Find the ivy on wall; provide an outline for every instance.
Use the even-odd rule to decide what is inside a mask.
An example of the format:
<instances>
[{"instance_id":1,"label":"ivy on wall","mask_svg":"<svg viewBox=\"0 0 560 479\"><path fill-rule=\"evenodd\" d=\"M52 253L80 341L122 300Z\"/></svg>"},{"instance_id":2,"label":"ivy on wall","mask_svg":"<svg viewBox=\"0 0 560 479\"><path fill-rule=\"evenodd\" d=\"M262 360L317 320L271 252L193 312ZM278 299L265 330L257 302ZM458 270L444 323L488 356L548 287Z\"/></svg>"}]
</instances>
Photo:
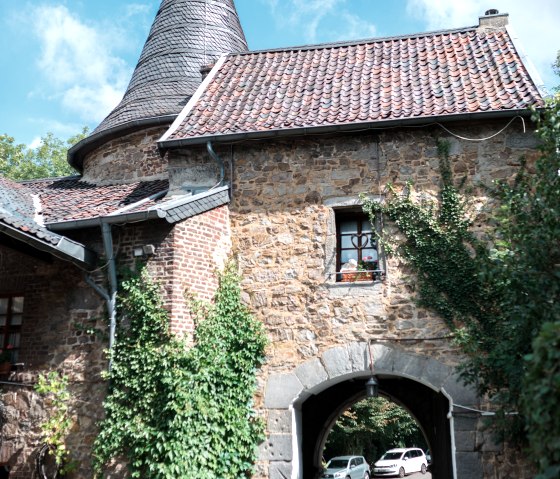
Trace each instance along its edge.
<instances>
[{"instance_id":1,"label":"ivy on wall","mask_svg":"<svg viewBox=\"0 0 560 479\"><path fill-rule=\"evenodd\" d=\"M497 407L494 425L507 439L528 445L531 459L535 460L540 472L539 479L557 477L560 469L560 423L542 419L557 417L560 404L560 359L554 334L560 321L560 147L560 96L544 110L533 114L542 154L530 171L524 163L513 182L496 182L489 192L497 204L487 225L487 237L476 237L471 230L472 223L466 195L461 193L461 185L454 185L450 167L448 145L439 143L442 186L438 201L422 201L414 197L409 187L402 193L389 186L389 196L384 204L365 199L364 209L372 218L378 213L384 214L404 235L404 241L393 243L386 233L381 237L410 267L417 277L418 304L438 312L454 332L458 343L468 355L461 369L463 378L477 387L480 394L487 394Z\"/></svg>"},{"instance_id":2,"label":"ivy on wall","mask_svg":"<svg viewBox=\"0 0 560 479\"><path fill-rule=\"evenodd\" d=\"M261 323L254 319L242 302L235 263L229 263L219 277L219 285L212 305L192 300L193 310L197 325L195 345L191 348L170 333L168 315L162 304L158 285L151 281L145 269L122 283L120 298L120 331L114 354L113 368L109 376L110 390L104 405L106 414L94 447L96 474L102 475L103 468L113 459L122 457L126 459L132 477L157 479L161 478L234 479L250 476L256 456L256 446L264 437L264 425L255 415L252 405L256 384L256 373L263 361L266 340Z\"/></svg>"}]
</instances>

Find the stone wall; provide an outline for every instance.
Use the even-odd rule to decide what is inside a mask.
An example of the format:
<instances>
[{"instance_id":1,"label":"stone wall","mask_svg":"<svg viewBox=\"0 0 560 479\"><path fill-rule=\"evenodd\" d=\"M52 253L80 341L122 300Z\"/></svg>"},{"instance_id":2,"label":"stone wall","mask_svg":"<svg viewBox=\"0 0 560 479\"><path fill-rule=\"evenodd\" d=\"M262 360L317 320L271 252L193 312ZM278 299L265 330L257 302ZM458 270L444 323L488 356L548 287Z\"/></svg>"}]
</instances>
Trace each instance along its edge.
<instances>
[{"instance_id":1,"label":"stone wall","mask_svg":"<svg viewBox=\"0 0 560 479\"><path fill-rule=\"evenodd\" d=\"M167 161L159 152L156 143L165 131L167 127L154 127L123 136L107 142L98 148L86 155L83 164L83 180L95 184L109 184L128 183L143 180L163 179L167 178Z\"/></svg>"},{"instance_id":2,"label":"stone wall","mask_svg":"<svg viewBox=\"0 0 560 479\"><path fill-rule=\"evenodd\" d=\"M442 319L414 304L414 279L397 258L388 258L385 281L360 284L337 284L332 273L334 214L336 208L359 203L360 192L381 198L389 181L398 188L411 180L423 196L429 198L437 194L439 185L437 140L449 140L452 170L457 179L464 177L474 184L472 194L473 206L483 212L486 199L483 184L495 179L510 178L520 163L520 156L525 155L530 161L535 158L535 137L530 133L524 133L520 121L512 124L502 133L485 141L469 141L458 138L438 126L349 135L309 137L286 140L253 142L234 145L232 156L233 181L231 211L233 246L241 265L245 298L258 317L266 326L270 341L260 382L264 390L271 376L294 371L301 363L319 359L328 350L357 342L380 341L385 344L397 345L402 354L415 354L452 368L462 360L459 352L449 341L421 339L446 336L449 332ZM455 124L452 129L459 136L474 139L490 137L506 125L504 121L477 125ZM264 453L259 470L262 477L281 477L276 463ZM489 458L493 454L491 450L484 455L485 477L503 477L498 461ZM272 412L263 406L264 391L257 398L265 416ZM221 155L228 159L228 151L224 148ZM476 450L486 450L479 443Z\"/></svg>"}]
</instances>

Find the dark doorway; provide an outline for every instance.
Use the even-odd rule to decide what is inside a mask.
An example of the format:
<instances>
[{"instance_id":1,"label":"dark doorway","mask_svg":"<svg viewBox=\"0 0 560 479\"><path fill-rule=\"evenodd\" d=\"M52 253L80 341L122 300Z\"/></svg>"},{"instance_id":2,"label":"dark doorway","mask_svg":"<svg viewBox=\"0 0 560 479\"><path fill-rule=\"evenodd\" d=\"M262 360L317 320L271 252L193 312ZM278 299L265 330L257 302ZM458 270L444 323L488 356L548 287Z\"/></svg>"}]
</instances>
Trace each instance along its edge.
<instances>
[{"instance_id":1,"label":"dark doorway","mask_svg":"<svg viewBox=\"0 0 560 479\"><path fill-rule=\"evenodd\" d=\"M397 377L378 377L380 394L401 404L416 418L426 437L431 449L432 461L432 479L448 479L453 477L451 440L449 423L447 416L449 409L449 400L443 395L418 382L409 379ZM302 405L302 462L304 479L316 479L320 474L322 449L330 428L340 413L353 403L365 397L365 382L368 378L346 380L308 398Z\"/></svg>"}]
</instances>

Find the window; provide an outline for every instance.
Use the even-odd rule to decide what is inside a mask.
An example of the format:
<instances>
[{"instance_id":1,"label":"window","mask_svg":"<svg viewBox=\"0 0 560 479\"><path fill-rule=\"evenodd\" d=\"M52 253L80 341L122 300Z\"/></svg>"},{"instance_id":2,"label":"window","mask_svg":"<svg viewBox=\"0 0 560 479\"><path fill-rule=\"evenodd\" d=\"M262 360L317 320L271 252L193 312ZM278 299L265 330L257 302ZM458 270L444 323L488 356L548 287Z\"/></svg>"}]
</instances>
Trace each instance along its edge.
<instances>
[{"instance_id":1,"label":"window","mask_svg":"<svg viewBox=\"0 0 560 479\"><path fill-rule=\"evenodd\" d=\"M24 298L20 295L12 295L8 296L0 296L0 350L11 349L11 363L17 362L20 345Z\"/></svg>"},{"instance_id":2,"label":"window","mask_svg":"<svg viewBox=\"0 0 560 479\"><path fill-rule=\"evenodd\" d=\"M378 279L380 275L380 269L377 238L367 215L359 212L336 211L336 220L337 260L336 268L337 274L337 281L347 282Z\"/></svg>"}]
</instances>

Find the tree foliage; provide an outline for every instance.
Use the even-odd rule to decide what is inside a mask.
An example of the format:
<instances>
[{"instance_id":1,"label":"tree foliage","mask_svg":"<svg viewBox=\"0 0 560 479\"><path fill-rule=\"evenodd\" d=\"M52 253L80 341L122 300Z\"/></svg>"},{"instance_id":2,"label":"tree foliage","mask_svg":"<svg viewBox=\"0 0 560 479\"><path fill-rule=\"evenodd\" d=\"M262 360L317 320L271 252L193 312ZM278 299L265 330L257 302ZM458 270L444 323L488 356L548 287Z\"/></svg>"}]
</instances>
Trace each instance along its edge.
<instances>
[{"instance_id":1,"label":"tree foliage","mask_svg":"<svg viewBox=\"0 0 560 479\"><path fill-rule=\"evenodd\" d=\"M87 136L88 128L84 127L80 133L73 136L64 142L49 132L42 138L39 146L35 148L30 148L23 144L17 144L14 138L5 134L0 135L0 175L15 180L65 176L77 173L67 162L67 152L69 148Z\"/></svg>"},{"instance_id":2,"label":"tree foliage","mask_svg":"<svg viewBox=\"0 0 560 479\"><path fill-rule=\"evenodd\" d=\"M393 447L421 447L424 451L427 447L425 439L414 418L402 407L381 397L362 400L356 403L340 416L330 432L325 446L324 455L326 459L341 455L363 455L370 464L374 463L384 452Z\"/></svg>"},{"instance_id":3,"label":"tree foliage","mask_svg":"<svg viewBox=\"0 0 560 479\"><path fill-rule=\"evenodd\" d=\"M410 192L400 195L394 190L385 205L366 200L365 210L372 215L381 211L405 234L405 240L396 246L396 252L404 258L418 277L418 299L420 304L438 312L454 332L468 359L461 367L464 380L476 385L480 394L487 394L497 404L496 426L511 439L523 443L529 430L530 447L539 449L539 443L548 441L548 458L556 457L560 448L560 430L553 431L538 420L546 414L557 414L560 401L558 390L558 356L546 356L533 350L546 342L553 324L560 321L560 216L560 98L557 97L543 112L533 114L541 144L541 155L530 174L524 163L513 182L496 182L489 193L497 200L487 241L480 240L470 231L471 221L465 195L451 177L446 146L440 144L442 188L438 202L417 201ZM555 388L550 386L549 375L555 375ZM534 384L539 375L541 382Z\"/></svg>"},{"instance_id":4,"label":"tree foliage","mask_svg":"<svg viewBox=\"0 0 560 479\"><path fill-rule=\"evenodd\" d=\"M127 460L132 477L153 479L187 477L236 479L249 476L253 467L257 445L263 438L263 425L251 408L256 385L256 371L264 359L265 338L261 323L255 320L241 301L235 265L229 264L224 273L219 276L219 286L212 305L194 301L194 314L197 318L196 345L191 348L170 333L168 315L162 305L158 286L151 281L145 271L123 283L120 303L121 331L114 353L113 368L109 376L110 390L105 403L106 418L102 421L99 435L95 444L96 470L98 475L110 460L123 455Z\"/></svg>"}]
</instances>

